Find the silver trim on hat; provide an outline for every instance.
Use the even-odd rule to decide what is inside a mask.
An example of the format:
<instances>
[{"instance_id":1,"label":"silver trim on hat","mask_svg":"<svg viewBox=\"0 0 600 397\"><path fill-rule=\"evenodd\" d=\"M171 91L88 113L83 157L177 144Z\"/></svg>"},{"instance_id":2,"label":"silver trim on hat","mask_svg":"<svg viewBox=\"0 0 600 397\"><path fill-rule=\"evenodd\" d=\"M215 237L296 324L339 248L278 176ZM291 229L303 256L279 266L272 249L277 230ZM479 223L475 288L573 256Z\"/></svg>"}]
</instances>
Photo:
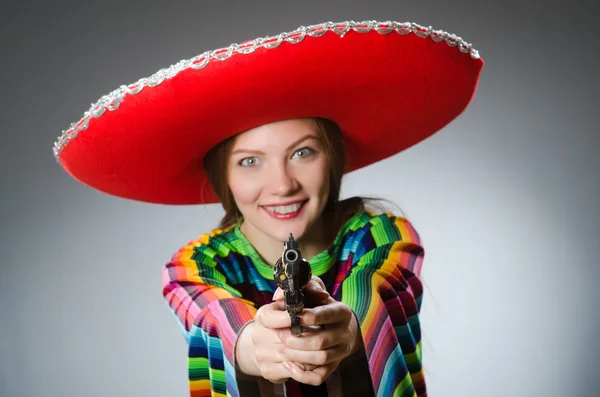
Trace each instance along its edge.
<instances>
[{"instance_id":1,"label":"silver trim on hat","mask_svg":"<svg viewBox=\"0 0 600 397\"><path fill-rule=\"evenodd\" d=\"M431 26L426 27L410 22L401 23L393 21L382 22L372 21L355 22L350 21L336 23L328 22L306 27L302 26L293 31L269 37L259 38L239 44L232 44L228 47L207 51L188 60L182 60L168 68L164 68L147 78L143 78L132 84L122 85L117 89L103 96L85 112L82 118L77 122L71 124L69 129L63 131L54 145L53 152L58 163L60 154L70 141L76 138L79 132L87 129L90 119L102 116L106 110L113 111L117 109L124 98L126 94L138 94L145 86L154 87L188 68L202 69L212 60L224 61L237 53L242 54L249 54L262 47L269 49L276 48L284 41L294 44L301 42L307 34L312 37L321 37L330 30L342 37L351 30L362 33L368 32L374 29L381 34L388 34L394 31L400 34L405 35L412 33L422 38L430 38L436 42L445 41L450 47L457 47L462 52L469 55L474 59L479 59L479 53L468 43L458 36L439 30L433 30Z\"/></svg>"}]
</instances>

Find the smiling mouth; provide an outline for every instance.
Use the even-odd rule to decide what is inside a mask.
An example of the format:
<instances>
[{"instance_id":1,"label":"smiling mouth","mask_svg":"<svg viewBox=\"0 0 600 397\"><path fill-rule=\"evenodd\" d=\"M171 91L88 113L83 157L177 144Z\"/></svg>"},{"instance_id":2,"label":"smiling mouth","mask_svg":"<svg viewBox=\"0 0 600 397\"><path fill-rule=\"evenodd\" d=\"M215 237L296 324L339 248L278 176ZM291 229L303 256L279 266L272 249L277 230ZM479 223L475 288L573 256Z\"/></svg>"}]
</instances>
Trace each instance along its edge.
<instances>
[{"instance_id":1,"label":"smiling mouth","mask_svg":"<svg viewBox=\"0 0 600 397\"><path fill-rule=\"evenodd\" d=\"M306 200L295 204L283 206L261 206L267 213L273 217L280 219L288 219L297 216L301 212L308 200Z\"/></svg>"}]
</instances>

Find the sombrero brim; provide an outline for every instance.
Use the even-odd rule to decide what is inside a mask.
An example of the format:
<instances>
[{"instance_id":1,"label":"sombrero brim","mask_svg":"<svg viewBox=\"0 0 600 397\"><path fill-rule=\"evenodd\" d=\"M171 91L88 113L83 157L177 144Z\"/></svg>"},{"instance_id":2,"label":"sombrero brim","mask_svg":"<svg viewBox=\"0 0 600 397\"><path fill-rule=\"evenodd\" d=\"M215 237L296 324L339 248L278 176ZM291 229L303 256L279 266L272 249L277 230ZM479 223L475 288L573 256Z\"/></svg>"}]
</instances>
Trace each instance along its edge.
<instances>
[{"instance_id":1,"label":"sombrero brim","mask_svg":"<svg viewBox=\"0 0 600 397\"><path fill-rule=\"evenodd\" d=\"M149 203L176 204L215 203L219 200L207 182L201 159L215 144L235 134L272 121L303 117L321 117L336 121L345 135L349 172L387 158L406 149L436 133L463 112L473 97L483 63L476 50L459 37L412 23L380 22L360 22L326 23L205 53L162 70L151 77L120 88L103 97L84 114L83 118L60 136L54 147L55 157L70 175L81 182L108 194Z\"/></svg>"}]
</instances>

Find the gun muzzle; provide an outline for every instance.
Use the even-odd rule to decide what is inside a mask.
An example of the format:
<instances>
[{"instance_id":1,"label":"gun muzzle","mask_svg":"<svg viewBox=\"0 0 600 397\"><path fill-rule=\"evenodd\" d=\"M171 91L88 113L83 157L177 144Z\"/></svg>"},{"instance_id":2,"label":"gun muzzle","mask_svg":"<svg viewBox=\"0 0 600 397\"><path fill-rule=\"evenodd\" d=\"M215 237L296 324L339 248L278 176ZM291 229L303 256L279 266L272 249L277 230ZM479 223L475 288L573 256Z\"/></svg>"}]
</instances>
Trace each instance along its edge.
<instances>
[{"instance_id":1,"label":"gun muzzle","mask_svg":"<svg viewBox=\"0 0 600 397\"><path fill-rule=\"evenodd\" d=\"M301 328L299 318L296 316L304 309L304 296L302 291L312 277L312 272L309 264L302 256L298 243L294 238L291 232L288 241L283 243L284 247L282 255L275 265L274 270L274 279L279 287L284 291L286 309L290 315L292 335L301 335Z\"/></svg>"}]
</instances>

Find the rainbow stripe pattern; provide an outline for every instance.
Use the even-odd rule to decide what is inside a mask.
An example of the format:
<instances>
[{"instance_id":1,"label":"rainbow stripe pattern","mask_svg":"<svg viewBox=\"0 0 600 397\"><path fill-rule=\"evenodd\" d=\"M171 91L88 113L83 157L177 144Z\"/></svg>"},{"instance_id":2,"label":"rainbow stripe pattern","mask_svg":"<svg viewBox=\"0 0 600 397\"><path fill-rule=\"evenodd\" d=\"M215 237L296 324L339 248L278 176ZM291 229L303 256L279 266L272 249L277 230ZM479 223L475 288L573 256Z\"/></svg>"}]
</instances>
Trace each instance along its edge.
<instances>
[{"instance_id":1,"label":"rainbow stripe pattern","mask_svg":"<svg viewBox=\"0 0 600 397\"><path fill-rule=\"evenodd\" d=\"M362 356L351 365L341 365L327 381L329 396L423 397L427 395L422 365L421 336L419 317L423 291L419 276L424 255L419 235L407 219L390 213L378 214L365 210L363 206L341 229L329 248L308 260L314 274L322 279L331 295L351 308L359 321L365 348ZM225 229L215 229L180 248L163 268L163 295L179 326L188 347L188 376L190 397L247 396L301 396L302 392L296 381L290 380L284 385L275 385L263 379L251 378L236 370L234 352L238 334L253 317L260 306L272 302L272 296L277 287L273 279L273 268L264 262L236 224ZM362 363L365 371L357 370Z\"/></svg>"}]
</instances>

